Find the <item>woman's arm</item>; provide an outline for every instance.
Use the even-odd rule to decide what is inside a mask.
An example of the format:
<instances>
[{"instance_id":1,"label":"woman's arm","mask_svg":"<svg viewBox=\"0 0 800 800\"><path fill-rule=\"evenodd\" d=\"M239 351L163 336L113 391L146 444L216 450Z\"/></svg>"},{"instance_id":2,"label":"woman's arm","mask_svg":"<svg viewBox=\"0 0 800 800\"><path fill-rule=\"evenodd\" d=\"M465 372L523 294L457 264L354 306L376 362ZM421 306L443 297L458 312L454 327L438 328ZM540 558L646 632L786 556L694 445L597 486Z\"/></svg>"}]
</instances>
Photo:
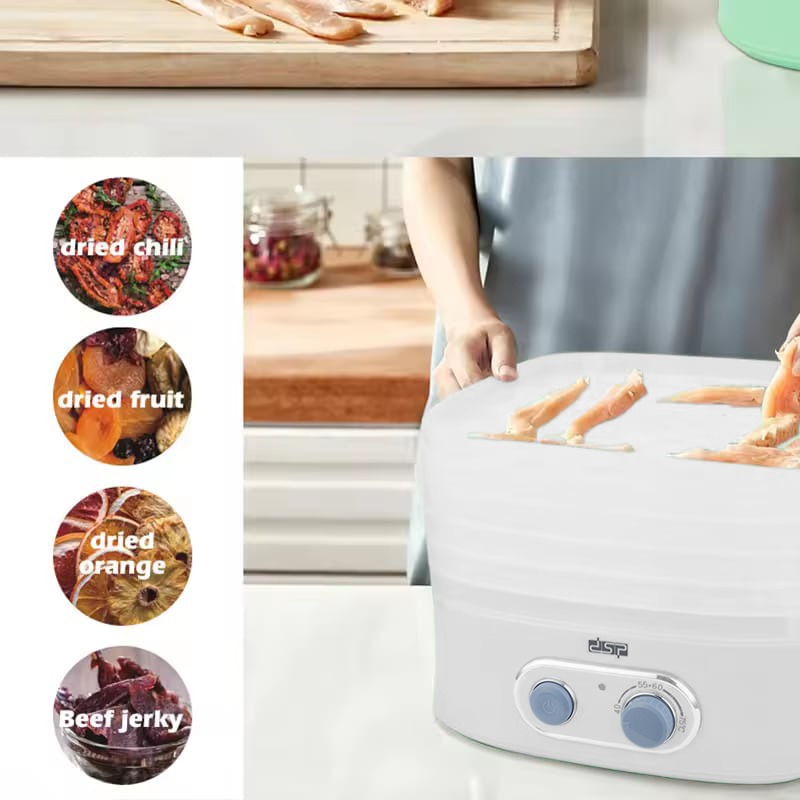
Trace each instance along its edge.
<instances>
[{"instance_id":1,"label":"woman's arm","mask_svg":"<svg viewBox=\"0 0 800 800\"><path fill-rule=\"evenodd\" d=\"M414 252L423 277L436 302L447 336L447 346L443 362L435 369L434 380L440 397L491 375L503 380L513 380L516 376L516 349L513 333L499 318L485 296L479 273L478 221L474 197L472 163L470 159L438 159L419 158L406 160L404 166L404 212Z\"/></svg>"}]
</instances>

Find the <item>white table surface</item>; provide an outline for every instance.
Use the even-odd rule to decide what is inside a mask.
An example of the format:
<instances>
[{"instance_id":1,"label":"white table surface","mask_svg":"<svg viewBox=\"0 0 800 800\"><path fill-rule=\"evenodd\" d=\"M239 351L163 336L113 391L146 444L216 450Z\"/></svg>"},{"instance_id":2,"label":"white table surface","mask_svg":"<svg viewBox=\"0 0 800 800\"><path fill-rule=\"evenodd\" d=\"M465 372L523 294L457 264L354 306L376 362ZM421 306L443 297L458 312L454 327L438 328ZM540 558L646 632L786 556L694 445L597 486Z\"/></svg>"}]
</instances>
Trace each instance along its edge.
<instances>
[{"instance_id":1,"label":"white table surface","mask_svg":"<svg viewBox=\"0 0 800 800\"><path fill-rule=\"evenodd\" d=\"M651 778L514 755L474 743L439 727L432 716L433 632L430 590L395 587L249 586L245 588L246 678L245 784L247 800L264 798L346 800L530 800L534 798L586 800L743 800L800 798L800 782L766 787L726 786Z\"/></svg>"},{"instance_id":2,"label":"white table surface","mask_svg":"<svg viewBox=\"0 0 800 800\"><path fill-rule=\"evenodd\" d=\"M365 90L100 90L0 89L0 152L4 155L226 155L273 159L298 157L367 159L405 155L501 154L512 155L632 155L709 154L800 155L800 73L758 63L741 54L720 35L716 21L717 0L601 0L601 69L598 83L587 89L549 90Z\"/></svg>"}]
</instances>

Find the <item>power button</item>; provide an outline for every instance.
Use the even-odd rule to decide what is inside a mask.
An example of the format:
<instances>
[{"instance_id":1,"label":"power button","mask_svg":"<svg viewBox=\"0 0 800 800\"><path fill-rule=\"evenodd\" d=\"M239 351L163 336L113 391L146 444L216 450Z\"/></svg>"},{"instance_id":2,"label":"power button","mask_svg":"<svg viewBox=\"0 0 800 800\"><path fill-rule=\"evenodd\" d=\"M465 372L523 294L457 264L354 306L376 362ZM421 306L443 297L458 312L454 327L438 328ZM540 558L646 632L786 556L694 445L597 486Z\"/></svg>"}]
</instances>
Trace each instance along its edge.
<instances>
[{"instance_id":1,"label":"power button","mask_svg":"<svg viewBox=\"0 0 800 800\"><path fill-rule=\"evenodd\" d=\"M563 724L569 721L574 714L575 706L575 699L568 687L560 682L549 680L544 680L536 684L531 691L529 697L530 708L537 719L543 723L554 726Z\"/></svg>"}]
</instances>

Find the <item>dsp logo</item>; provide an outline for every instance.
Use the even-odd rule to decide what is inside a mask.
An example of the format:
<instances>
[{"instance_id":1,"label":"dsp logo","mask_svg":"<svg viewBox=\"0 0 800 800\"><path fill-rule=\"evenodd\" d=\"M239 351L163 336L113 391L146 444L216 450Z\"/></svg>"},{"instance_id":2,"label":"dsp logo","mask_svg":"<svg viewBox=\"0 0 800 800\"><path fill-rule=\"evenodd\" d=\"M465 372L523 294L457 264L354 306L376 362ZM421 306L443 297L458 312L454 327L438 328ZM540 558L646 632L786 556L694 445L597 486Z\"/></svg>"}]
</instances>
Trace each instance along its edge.
<instances>
[{"instance_id":1,"label":"dsp logo","mask_svg":"<svg viewBox=\"0 0 800 800\"><path fill-rule=\"evenodd\" d=\"M629 648L627 643L605 641L598 638L588 641L588 652L596 654L604 654L616 656L616 658L627 657Z\"/></svg>"}]
</instances>

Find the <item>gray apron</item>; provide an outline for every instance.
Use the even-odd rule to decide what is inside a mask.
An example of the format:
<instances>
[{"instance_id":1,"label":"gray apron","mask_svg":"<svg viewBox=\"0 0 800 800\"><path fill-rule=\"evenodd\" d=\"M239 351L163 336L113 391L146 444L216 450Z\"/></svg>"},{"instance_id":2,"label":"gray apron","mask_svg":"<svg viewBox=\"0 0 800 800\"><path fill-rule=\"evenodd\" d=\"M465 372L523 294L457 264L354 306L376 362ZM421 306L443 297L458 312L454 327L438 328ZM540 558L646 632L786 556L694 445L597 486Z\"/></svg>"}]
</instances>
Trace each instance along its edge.
<instances>
[{"instance_id":1,"label":"gray apron","mask_svg":"<svg viewBox=\"0 0 800 800\"><path fill-rule=\"evenodd\" d=\"M488 300L515 333L520 361L555 352L582 351L637 352L771 359L800 309L800 159L476 159L475 184L480 221L481 265ZM411 583L430 582L420 503L417 491L412 515L408 553L408 573ZM432 369L441 361L446 341L441 324L437 321L432 356ZM429 404L436 401L432 388Z\"/></svg>"}]
</instances>

